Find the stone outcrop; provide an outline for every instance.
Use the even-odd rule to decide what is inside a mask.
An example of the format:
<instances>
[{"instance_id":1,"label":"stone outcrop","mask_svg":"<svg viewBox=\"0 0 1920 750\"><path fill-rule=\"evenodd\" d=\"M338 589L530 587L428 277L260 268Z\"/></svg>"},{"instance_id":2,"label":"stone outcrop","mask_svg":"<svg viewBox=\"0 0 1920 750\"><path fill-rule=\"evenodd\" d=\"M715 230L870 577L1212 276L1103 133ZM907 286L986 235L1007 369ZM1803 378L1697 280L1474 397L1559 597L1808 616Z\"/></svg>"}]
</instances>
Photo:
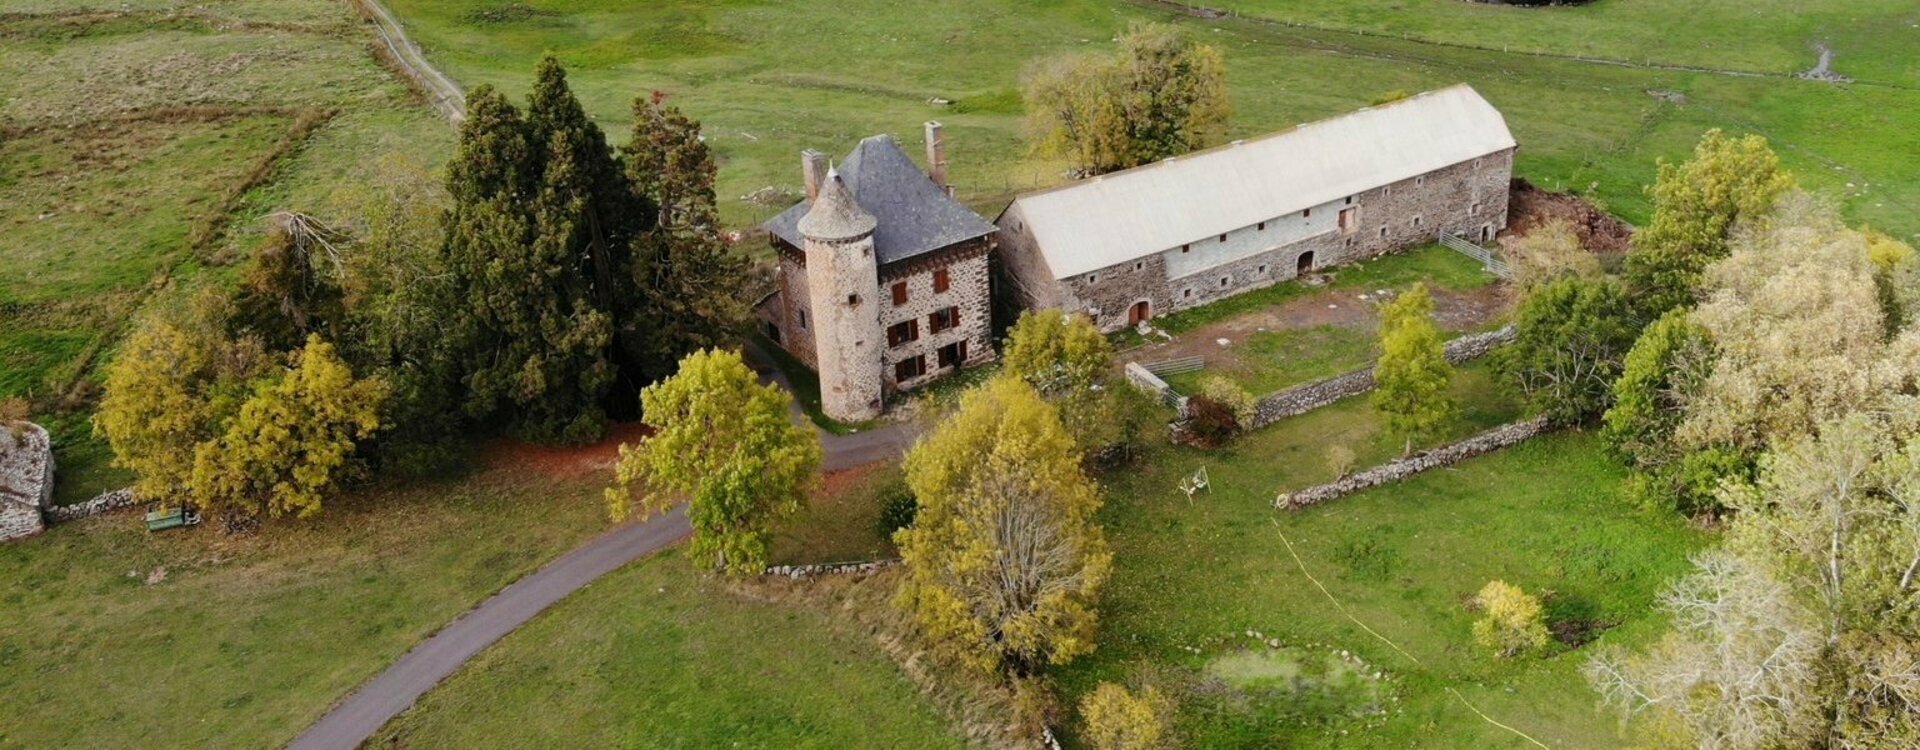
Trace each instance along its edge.
<instances>
[{"instance_id":1,"label":"stone outcrop","mask_svg":"<svg viewBox=\"0 0 1920 750\"><path fill-rule=\"evenodd\" d=\"M1519 443L1547 432L1551 426L1545 416L1497 427L1464 440L1350 475L1333 482L1279 495L1274 502L1279 509L1296 509L1324 502L1366 489L1398 481L1425 471L1442 467Z\"/></svg>"},{"instance_id":2,"label":"stone outcrop","mask_svg":"<svg viewBox=\"0 0 1920 750\"><path fill-rule=\"evenodd\" d=\"M43 510L51 506L55 467L49 435L42 427L31 423L22 423L16 426L0 425L0 541L38 534L44 527Z\"/></svg>"}]
</instances>

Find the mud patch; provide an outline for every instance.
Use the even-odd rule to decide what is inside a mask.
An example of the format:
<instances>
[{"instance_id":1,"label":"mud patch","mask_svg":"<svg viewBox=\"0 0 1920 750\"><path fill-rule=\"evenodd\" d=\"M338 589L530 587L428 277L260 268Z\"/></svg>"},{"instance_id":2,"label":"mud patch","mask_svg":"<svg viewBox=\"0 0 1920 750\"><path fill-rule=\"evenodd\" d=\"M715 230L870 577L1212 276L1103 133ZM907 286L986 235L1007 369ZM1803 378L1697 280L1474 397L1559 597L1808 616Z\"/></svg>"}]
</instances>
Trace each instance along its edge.
<instances>
[{"instance_id":1,"label":"mud patch","mask_svg":"<svg viewBox=\"0 0 1920 750\"><path fill-rule=\"evenodd\" d=\"M651 429L639 421L613 425L605 439L593 444L582 446L543 446L508 439L496 440L488 445L484 454L484 465L491 469L511 469L529 471L553 478L575 477L593 471L610 471L617 461L621 444L640 442L651 434Z\"/></svg>"},{"instance_id":2,"label":"mud patch","mask_svg":"<svg viewBox=\"0 0 1920 750\"><path fill-rule=\"evenodd\" d=\"M1508 228L1501 236L1501 242L1524 237L1536 227L1555 220L1563 220L1572 224L1584 247L1607 260L1616 260L1627 252L1634 228L1579 196L1542 190L1523 179L1515 179L1510 190Z\"/></svg>"}]
</instances>

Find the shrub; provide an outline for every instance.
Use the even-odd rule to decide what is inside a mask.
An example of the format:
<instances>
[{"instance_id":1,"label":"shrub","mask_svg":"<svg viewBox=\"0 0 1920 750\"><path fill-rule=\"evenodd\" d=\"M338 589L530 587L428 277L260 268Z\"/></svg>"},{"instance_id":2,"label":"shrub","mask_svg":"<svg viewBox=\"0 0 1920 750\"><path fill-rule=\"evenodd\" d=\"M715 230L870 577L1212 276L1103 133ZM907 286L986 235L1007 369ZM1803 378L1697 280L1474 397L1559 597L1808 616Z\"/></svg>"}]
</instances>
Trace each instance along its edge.
<instances>
[{"instance_id":1,"label":"shrub","mask_svg":"<svg viewBox=\"0 0 1920 750\"><path fill-rule=\"evenodd\" d=\"M890 536L893 532L912 526L918 509L918 502L903 478L888 482L879 492L880 514L880 530Z\"/></svg>"},{"instance_id":2,"label":"shrub","mask_svg":"<svg viewBox=\"0 0 1920 750\"><path fill-rule=\"evenodd\" d=\"M1328 446L1325 452L1326 465L1336 480L1347 476L1353 469L1357 460L1355 452L1349 447L1343 444L1335 444Z\"/></svg>"},{"instance_id":3,"label":"shrub","mask_svg":"<svg viewBox=\"0 0 1920 750\"><path fill-rule=\"evenodd\" d=\"M1240 426L1230 407L1201 394L1190 398L1187 403L1187 427L1196 443L1203 447L1214 447L1225 443L1240 431Z\"/></svg>"},{"instance_id":4,"label":"shrub","mask_svg":"<svg viewBox=\"0 0 1920 750\"><path fill-rule=\"evenodd\" d=\"M1251 429L1255 413L1256 399L1242 386L1222 376L1215 375L1207 378L1202 387L1202 395L1229 408L1235 420L1241 429Z\"/></svg>"},{"instance_id":5,"label":"shrub","mask_svg":"<svg viewBox=\"0 0 1920 750\"><path fill-rule=\"evenodd\" d=\"M14 396L0 400L0 428L4 428L11 437L13 442L17 446L25 440L27 419L30 415L30 407L24 398Z\"/></svg>"},{"instance_id":6,"label":"shrub","mask_svg":"<svg viewBox=\"0 0 1920 750\"><path fill-rule=\"evenodd\" d=\"M1510 657L1533 651L1545 646L1549 638L1540 601L1517 587L1500 580L1494 580L1486 584L1476 596L1474 602L1484 614L1473 626L1473 635L1476 643L1495 652L1500 658Z\"/></svg>"},{"instance_id":7,"label":"shrub","mask_svg":"<svg viewBox=\"0 0 1920 750\"><path fill-rule=\"evenodd\" d=\"M1167 723L1173 703L1150 685L1137 694L1115 683L1103 682L1081 700L1080 709L1087 739L1096 750L1152 750L1171 746Z\"/></svg>"}]
</instances>

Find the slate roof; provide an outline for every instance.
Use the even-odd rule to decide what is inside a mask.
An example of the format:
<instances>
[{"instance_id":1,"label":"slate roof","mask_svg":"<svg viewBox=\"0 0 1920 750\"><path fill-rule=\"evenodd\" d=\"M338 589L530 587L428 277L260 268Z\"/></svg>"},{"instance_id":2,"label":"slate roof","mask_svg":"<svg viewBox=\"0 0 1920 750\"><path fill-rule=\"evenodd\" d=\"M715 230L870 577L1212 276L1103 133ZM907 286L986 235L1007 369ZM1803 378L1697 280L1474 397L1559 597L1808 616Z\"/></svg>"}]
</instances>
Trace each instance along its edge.
<instances>
[{"instance_id":1,"label":"slate roof","mask_svg":"<svg viewBox=\"0 0 1920 750\"><path fill-rule=\"evenodd\" d=\"M1141 257L1512 148L1516 145L1501 113L1469 86L1457 85L1257 138L1020 196L1014 200L1056 279L1063 279Z\"/></svg>"},{"instance_id":2,"label":"slate roof","mask_svg":"<svg viewBox=\"0 0 1920 750\"><path fill-rule=\"evenodd\" d=\"M838 176L862 209L877 221L874 237L876 255L882 264L903 260L994 233L996 227L946 194L900 148L892 136L880 135L863 139L837 167ZM797 247L804 247L804 239L798 225L811 209L811 202L803 201L763 224L768 231Z\"/></svg>"}]
</instances>

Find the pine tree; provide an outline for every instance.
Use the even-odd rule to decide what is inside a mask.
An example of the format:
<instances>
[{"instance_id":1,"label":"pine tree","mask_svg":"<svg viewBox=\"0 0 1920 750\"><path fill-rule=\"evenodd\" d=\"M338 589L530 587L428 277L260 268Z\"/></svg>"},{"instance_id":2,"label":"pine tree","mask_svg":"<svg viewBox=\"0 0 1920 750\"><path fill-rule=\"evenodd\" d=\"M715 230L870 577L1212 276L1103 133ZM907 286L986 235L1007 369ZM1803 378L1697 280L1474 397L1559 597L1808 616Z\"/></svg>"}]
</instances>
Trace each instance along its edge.
<instances>
[{"instance_id":1,"label":"pine tree","mask_svg":"<svg viewBox=\"0 0 1920 750\"><path fill-rule=\"evenodd\" d=\"M633 137L625 148L627 175L633 189L651 203L657 212L651 227L637 236L632 247L636 310L620 334L624 346L638 362L641 377L647 382L667 374L680 357L691 351L723 344L732 339L749 317L746 302L737 294L748 268L744 260L730 251L721 235L715 191L716 168L712 153L700 137L700 125L664 102L664 96L658 93L635 100Z\"/></svg>"}]
</instances>

